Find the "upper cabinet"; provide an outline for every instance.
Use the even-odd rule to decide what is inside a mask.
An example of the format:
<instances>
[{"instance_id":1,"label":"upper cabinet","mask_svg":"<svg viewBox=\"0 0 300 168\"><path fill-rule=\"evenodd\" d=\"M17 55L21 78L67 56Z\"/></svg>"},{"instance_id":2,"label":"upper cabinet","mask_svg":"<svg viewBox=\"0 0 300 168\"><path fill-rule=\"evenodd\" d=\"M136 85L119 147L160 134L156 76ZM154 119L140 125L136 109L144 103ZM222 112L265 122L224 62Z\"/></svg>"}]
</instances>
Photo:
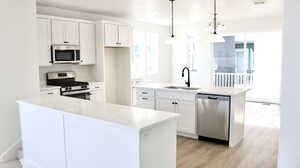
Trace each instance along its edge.
<instances>
[{"instance_id":1,"label":"upper cabinet","mask_svg":"<svg viewBox=\"0 0 300 168\"><path fill-rule=\"evenodd\" d=\"M105 23L104 26L104 36L105 47L129 47L130 45L130 33L131 35L130 26L128 25L123 25L115 23Z\"/></svg>"},{"instance_id":2,"label":"upper cabinet","mask_svg":"<svg viewBox=\"0 0 300 168\"><path fill-rule=\"evenodd\" d=\"M79 24L76 22L60 20L52 20L52 40L53 44L66 44L79 45Z\"/></svg>"},{"instance_id":3,"label":"upper cabinet","mask_svg":"<svg viewBox=\"0 0 300 168\"><path fill-rule=\"evenodd\" d=\"M50 19L38 18L37 21L37 31L38 49L39 65L42 66L50 66L52 65L51 56L51 24Z\"/></svg>"},{"instance_id":4,"label":"upper cabinet","mask_svg":"<svg viewBox=\"0 0 300 168\"><path fill-rule=\"evenodd\" d=\"M89 23L80 23L80 50L81 62L80 64L84 65L95 64L96 62L96 28L95 24Z\"/></svg>"},{"instance_id":5,"label":"upper cabinet","mask_svg":"<svg viewBox=\"0 0 300 168\"><path fill-rule=\"evenodd\" d=\"M119 25L118 28L118 39L121 46L129 46L130 44L130 27L127 25Z\"/></svg>"}]
</instances>

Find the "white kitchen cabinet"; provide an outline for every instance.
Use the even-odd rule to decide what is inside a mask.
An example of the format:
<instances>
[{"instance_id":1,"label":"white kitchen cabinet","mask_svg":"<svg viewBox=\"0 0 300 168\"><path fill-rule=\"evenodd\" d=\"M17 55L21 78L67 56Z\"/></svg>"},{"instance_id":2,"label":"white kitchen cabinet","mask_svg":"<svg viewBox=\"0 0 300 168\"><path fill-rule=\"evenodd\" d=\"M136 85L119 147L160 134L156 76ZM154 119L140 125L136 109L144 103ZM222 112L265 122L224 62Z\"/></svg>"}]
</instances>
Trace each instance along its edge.
<instances>
[{"instance_id":1,"label":"white kitchen cabinet","mask_svg":"<svg viewBox=\"0 0 300 168\"><path fill-rule=\"evenodd\" d=\"M195 94L182 93L178 92L157 91L156 96L156 109L160 111L164 111L177 113L181 115L178 119L177 131L181 133L187 134L190 135L195 135L197 134L196 129L196 124L197 126L196 119L197 119L196 115L196 111Z\"/></svg>"},{"instance_id":2,"label":"white kitchen cabinet","mask_svg":"<svg viewBox=\"0 0 300 168\"><path fill-rule=\"evenodd\" d=\"M90 101L95 102L103 102L107 101L105 99L105 91L104 86L102 82L93 82L89 83L89 84L91 96L90 97Z\"/></svg>"},{"instance_id":3,"label":"white kitchen cabinet","mask_svg":"<svg viewBox=\"0 0 300 168\"><path fill-rule=\"evenodd\" d=\"M119 25L118 28L118 39L119 45L124 46L129 46L130 44L130 27L127 25Z\"/></svg>"},{"instance_id":4,"label":"white kitchen cabinet","mask_svg":"<svg viewBox=\"0 0 300 168\"><path fill-rule=\"evenodd\" d=\"M52 40L53 44L64 44L79 45L79 27L77 22L68 21L60 20L52 20Z\"/></svg>"},{"instance_id":5,"label":"white kitchen cabinet","mask_svg":"<svg viewBox=\"0 0 300 168\"><path fill-rule=\"evenodd\" d=\"M118 41L118 26L117 24L107 23L105 25L104 23L104 28L105 34L104 32L105 38L105 46L114 46L118 44L116 44Z\"/></svg>"},{"instance_id":6,"label":"white kitchen cabinet","mask_svg":"<svg viewBox=\"0 0 300 168\"><path fill-rule=\"evenodd\" d=\"M104 26L105 43L105 47L129 47L130 45L130 26L126 25L122 25L115 23L105 23Z\"/></svg>"},{"instance_id":7,"label":"white kitchen cabinet","mask_svg":"<svg viewBox=\"0 0 300 168\"><path fill-rule=\"evenodd\" d=\"M80 23L80 50L81 62L80 64L84 65L88 65L95 64L96 62L96 30L95 24L89 23Z\"/></svg>"},{"instance_id":8,"label":"white kitchen cabinet","mask_svg":"<svg viewBox=\"0 0 300 168\"><path fill-rule=\"evenodd\" d=\"M176 112L176 108L174 104L175 101L171 99L159 98L156 101L157 105L156 103L157 110L161 111L172 112Z\"/></svg>"},{"instance_id":9,"label":"white kitchen cabinet","mask_svg":"<svg viewBox=\"0 0 300 168\"><path fill-rule=\"evenodd\" d=\"M176 113L180 114L181 115L178 120L178 131L181 132L186 133L195 134L197 133L196 128L197 123L196 120L197 119L196 114L196 107L195 102L182 100L180 101L176 101L175 99L176 105L175 103L176 109Z\"/></svg>"},{"instance_id":10,"label":"white kitchen cabinet","mask_svg":"<svg viewBox=\"0 0 300 168\"><path fill-rule=\"evenodd\" d=\"M154 96L155 94L153 89L151 89L137 88L136 91L136 106L138 107L151 109L155 109L155 98Z\"/></svg>"},{"instance_id":11,"label":"white kitchen cabinet","mask_svg":"<svg viewBox=\"0 0 300 168\"><path fill-rule=\"evenodd\" d=\"M37 33L38 44L37 42L38 48L39 66L50 66L52 65L51 54L51 24L49 19L39 18L37 20Z\"/></svg>"}]
</instances>

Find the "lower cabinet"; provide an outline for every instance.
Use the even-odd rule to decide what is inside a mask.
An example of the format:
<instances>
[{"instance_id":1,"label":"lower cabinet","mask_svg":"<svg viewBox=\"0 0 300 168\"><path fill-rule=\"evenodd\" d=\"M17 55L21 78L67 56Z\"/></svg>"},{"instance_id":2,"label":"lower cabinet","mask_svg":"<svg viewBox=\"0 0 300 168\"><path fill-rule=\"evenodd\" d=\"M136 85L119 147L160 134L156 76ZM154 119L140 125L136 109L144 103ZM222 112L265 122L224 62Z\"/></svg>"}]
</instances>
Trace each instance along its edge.
<instances>
[{"instance_id":1,"label":"lower cabinet","mask_svg":"<svg viewBox=\"0 0 300 168\"><path fill-rule=\"evenodd\" d=\"M180 116L178 120L177 129L177 131L184 133L192 134L195 135L196 133L196 109L195 102L193 101L180 100L174 99L162 98L158 98L157 101L157 105L156 103L157 110L162 111L172 112L180 114Z\"/></svg>"},{"instance_id":2,"label":"lower cabinet","mask_svg":"<svg viewBox=\"0 0 300 168\"><path fill-rule=\"evenodd\" d=\"M89 92L91 93L90 100L96 102L105 102L104 90L96 90Z\"/></svg>"},{"instance_id":3,"label":"lower cabinet","mask_svg":"<svg viewBox=\"0 0 300 168\"><path fill-rule=\"evenodd\" d=\"M136 106L141 108L154 109L155 109L155 104L154 89L137 88L136 91Z\"/></svg>"},{"instance_id":4,"label":"lower cabinet","mask_svg":"<svg viewBox=\"0 0 300 168\"><path fill-rule=\"evenodd\" d=\"M42 96L50 95L48 96L53 95L59 96L60 94L60 89L59 88L57 89L41 89L40 94Z\"/></svg>"},{"instance_id":5,"label":"lower cabinet","mask_svg":"<svg viewBox=\"0 0 300 168\"><path fill-rule=\"evenodd\" d=\"M91 95L90 96L90 100L94 102L104 102L106 101L105 97L104 84L101 82L91 82L89 83L90 87L90 91Z\"/></svg>"},{"instance_id":6,"label":"lower cabinet","mask_svg":"<svg viewBox=\"0 0 300 168\"><path fill-rule=\"evenodd\" d=\"M172 112L180 114L177 123L177 130L180 135L191 137L195 137L197 134L197 126L196 103L196 94L187 92L170 91L162 90L158 90L150 88L138 88L137 86L136 91L137 107L153 109L160 111Z\"/></svg>"}]
</instances>

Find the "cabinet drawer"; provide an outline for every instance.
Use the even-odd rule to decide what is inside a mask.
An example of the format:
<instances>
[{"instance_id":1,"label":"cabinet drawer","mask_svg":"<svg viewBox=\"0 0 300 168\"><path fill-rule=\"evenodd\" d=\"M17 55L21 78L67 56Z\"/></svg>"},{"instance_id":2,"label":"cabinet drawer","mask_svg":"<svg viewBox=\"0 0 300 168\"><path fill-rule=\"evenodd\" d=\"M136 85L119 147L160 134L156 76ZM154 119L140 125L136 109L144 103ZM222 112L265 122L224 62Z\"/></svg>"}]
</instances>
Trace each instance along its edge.
<instances>
[{"instance_id":1,"label":"cabinet drawer","mask_svg":"<svg viewBox=\"0 0 300 168\"><path fill-rule=\"evenodd\" d=\"M153 109L155 108L155 104L154 97L141 96L137 96L137 107L146 108Z\"/></svg>"},{"instance_id":2,"label":"cabinet drawer","mask_svg":"<svg viewBox=\"0 0 300 168\"><path fill-rule=\"evenodd\" d=\"M40 94L41 96L50 95L54 95L59 96L60 94L60 90L58 89L53 90L41 91Z\"/></svg>"},{"instance_id":3,"label":"cabinet drawer","mask_svg":"<svg viewBox=\"0 0 300 168\"><path fill-rule=\"evenodd\" d=\"M141 88L137 88L137 96L140 97L146 96L149 97L154 97L154 92L155 94L154 89Z\"/></svg>"},{"instance_id":4,"label":"cabinet drawer","mask_svg":"<svg viewBox=\"0 0 300 168\"><path fill-rule=\"evenodd\" d=\"M104 84L101 82L96 82L92 83L89 83L89 86L91 91L96 90L104 90Z\"/></svg>"},{"instance_id":5,"label":"cabinet drawer","mask_svg":"<svg viewBox=\"0 0 300 168\"><path fill-rule=\"evenodd\" d=\"M156 91L156 98L161 98L172 99L191 101L195 102L196 100L196 94L192 93L188 93L179 91L178 92L174 91Z\"/></svg>"},{"instance_id":6,"label":"cabinet drawer","mask_svg":"<svg viewBox=\"0 0 300 168\"><path fill-rule=\"evenodd\" d=\"M138 96L137 99L138 102L153 102L154 104L154 97L142 96Z\"/></svg>"}]
</instances>

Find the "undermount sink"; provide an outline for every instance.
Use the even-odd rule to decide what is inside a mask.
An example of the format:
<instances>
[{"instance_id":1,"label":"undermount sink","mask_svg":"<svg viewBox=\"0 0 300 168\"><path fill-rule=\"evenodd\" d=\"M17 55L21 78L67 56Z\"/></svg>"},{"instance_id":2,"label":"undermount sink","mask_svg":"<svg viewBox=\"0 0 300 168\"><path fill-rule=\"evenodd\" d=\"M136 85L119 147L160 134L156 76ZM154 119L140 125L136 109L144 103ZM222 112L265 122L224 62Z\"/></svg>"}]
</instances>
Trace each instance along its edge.
<instances>
[{"instance_id":1,"label":"undermount sink","mask_svg":"<svg viewBox=\"0 0 300 168\"><path fill-rule=\"evenodd\" d=\"M200 88L187 87L177 86L169 86L164 88L171 89L177 89L190 90L199 90Z\"/></svg>"}]
</instances>

